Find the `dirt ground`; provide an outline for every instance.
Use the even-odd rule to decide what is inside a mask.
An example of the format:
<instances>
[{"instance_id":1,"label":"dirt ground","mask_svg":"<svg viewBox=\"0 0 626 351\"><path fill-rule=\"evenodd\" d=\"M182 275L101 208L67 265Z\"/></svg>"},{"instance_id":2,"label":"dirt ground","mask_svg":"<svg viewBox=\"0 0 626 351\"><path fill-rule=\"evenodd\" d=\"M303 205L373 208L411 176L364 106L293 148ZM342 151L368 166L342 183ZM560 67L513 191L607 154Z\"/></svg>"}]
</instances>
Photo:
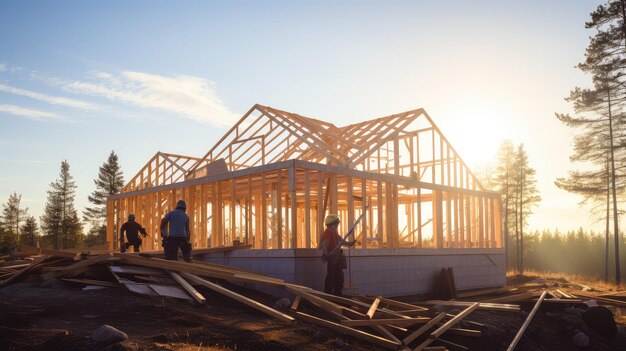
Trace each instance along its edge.
<instances>
[{"instance_id":1,"label":"dirt ground","mask_svg":"<svg viewBox=\"0 0 626 351\"><path fill-rule=\"evenodd\" d=\"M134 294L122 288L83 290L83 286L53 279L45 282L22 282L0 289L0 350L185 350L356 350L382 350L382 348L353 337L342 335L335 331L301 322L288 325L206 289L197 288L208 299L205 305L169 298L158 298ZM610 342L585 326L574 307L554 304L544 306L536 316L516 350L626 350L626 328L620 327L616 339ZM482 330L482 337L448 336L447 340L464 346L471 350L505 350L532 307L532 303L522 304L522 312L516 313L497 311L476 310L458 327ZM93 345L89 337L94 329L107 324L128 334L128 340L114 345L104 346ZM571 341L578 330L583 330L590 339L590 347L579 348ZM272 306L275 298L248 291L255 294L254 298ZM461 310L433 306L433 315L439 311L454 313Z\"/></svg>"}]
</instances>

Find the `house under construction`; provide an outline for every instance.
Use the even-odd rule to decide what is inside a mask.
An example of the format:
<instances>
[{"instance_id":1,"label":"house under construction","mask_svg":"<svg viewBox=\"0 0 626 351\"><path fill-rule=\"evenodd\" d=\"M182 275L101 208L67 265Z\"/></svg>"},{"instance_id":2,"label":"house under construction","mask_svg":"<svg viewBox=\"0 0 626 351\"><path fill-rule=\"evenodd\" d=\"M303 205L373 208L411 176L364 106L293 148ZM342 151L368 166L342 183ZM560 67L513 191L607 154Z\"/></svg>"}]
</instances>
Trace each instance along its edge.
<instances>
[{"instance_id":1,"label":"house under construction","mask_svg":"<svg viewBox=\"0 0 626 351\"><path fill-rule=\"evenodd\" d=\"M205 260L245 268L316 288L323 287L325 268L317 248L324 229L323 220L328 213L336 213L342 218L340 233L346 233L358 217L362 217L354 232L357 244L348 251L350 265L346 280L367 294L404 295L428 292L432 287L434 274L444 267L453 267L458 289L505 285L505 254L502 231L500 194L485 190L427 113L421 108L342 127L323 121L256 104L201 158L157 152L119 193L108 197L108 240L113 250L118 244L119 228L130 212L153 235L143 242L143 250L160 250L159 222L180 198L186 200L191 230L191 242L194 248L220 247L238 243L251 245L252 249L205 255Z\"/></svg>"}]
</instances>

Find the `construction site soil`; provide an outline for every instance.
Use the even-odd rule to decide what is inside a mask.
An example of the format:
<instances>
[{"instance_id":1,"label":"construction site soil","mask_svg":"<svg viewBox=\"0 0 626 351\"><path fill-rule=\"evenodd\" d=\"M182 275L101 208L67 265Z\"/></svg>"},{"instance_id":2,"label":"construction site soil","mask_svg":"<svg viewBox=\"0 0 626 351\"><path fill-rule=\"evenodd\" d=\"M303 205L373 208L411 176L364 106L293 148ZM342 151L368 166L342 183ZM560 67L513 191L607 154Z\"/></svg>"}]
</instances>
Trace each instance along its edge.
<instances>
[{"instance_id":1,"label":"construction site soil","mask_svg":"<svg viewBox=\"0 0 626 351\"><path fill-rule=\"evenodd\" d=\"M123 288L82 289L86 286L53 279L41 282L20 282L0 289L0 350L185 350L383 350L383 348L353 337L341 334L337 331L298 321L292 324L283 323L244 305L202 287L197 288L207 299L206 304L200 305L190 301L134 294ZM626 350L626 329L623 324L624 308L608 306L618 322L617 334L612 341L603 337L583 320L584 305L556 304L543 304L517 346L516 350ZM506 350L535 303L521 303L521 312L477 310L458 324L463 328L481 330L481 337L454 335L447 336L445 340L463 346L445 345L448 349L491 350ZM91 338L92 332L103 325L109 325L127 334L127 340L109 345L95 345ZM239 287L228 285L232 289L273 307L278 299L253 290L243 290ZM430 306L433 315L438 312L459 313L461 308ZM580 348L580 336L580 332L588 337L588 346ZM300 307L304 311L315 308L303 302ZM567 284L559 283L564 291ZM436 341L432 345L443 345Z\"/></svg>"}]
</instances>

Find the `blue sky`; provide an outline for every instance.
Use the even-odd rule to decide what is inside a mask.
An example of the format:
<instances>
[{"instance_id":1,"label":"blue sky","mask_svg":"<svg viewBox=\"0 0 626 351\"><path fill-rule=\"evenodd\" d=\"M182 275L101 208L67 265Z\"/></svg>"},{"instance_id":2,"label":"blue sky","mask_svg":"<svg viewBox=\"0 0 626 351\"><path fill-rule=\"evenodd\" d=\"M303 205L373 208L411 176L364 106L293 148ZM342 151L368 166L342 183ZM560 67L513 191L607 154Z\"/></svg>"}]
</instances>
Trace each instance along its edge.
<instances>
[{"instance_id":1,"label":"blue sky","mask_svg":"<svg viewBox=\"0 0 626 351\"><path fill-rule=\"evenodd\" d=\"M494 158L495 150L504 137L525 145L544 200L530 221L531 229L591 227L587 209L576 206L579 198L555 188L553 181L575 167L569 164L572 132L555 119L554 112L571 112L571 106L562 100L576 86L590 85L590 79L573 67L583 59L590 32L583 25L600 1L142 1L0 1L0 202L5 203L12 191L23 195L23 202L37 218L41 215L49 184L58 178L61 160L67 159L78 186L76 203L79 211L88 205L87 197L94 189L93 180L112 149L119 155L126 180L131 178L157 150L201 157L237 119L256 102L343 125L423 106L469 165L479 167Z\"/></svg>"}]
</instances>

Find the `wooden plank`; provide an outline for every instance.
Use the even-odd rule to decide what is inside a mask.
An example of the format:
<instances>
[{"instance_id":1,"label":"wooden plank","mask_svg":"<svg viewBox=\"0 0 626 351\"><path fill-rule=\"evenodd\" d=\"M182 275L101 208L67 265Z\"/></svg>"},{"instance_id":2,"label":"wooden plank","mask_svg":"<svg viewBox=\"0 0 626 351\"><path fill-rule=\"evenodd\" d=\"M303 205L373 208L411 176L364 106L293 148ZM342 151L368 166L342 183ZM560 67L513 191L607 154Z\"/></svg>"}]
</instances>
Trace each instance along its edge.
<instances>
[{"instance_id":1,"label":"wooden plank","mask_svg":"<svg viewBox=\"0 0 626 351\"><path fill-rule=\"evenodd\" d=\"M531 299L535 296L533 292L527 292L523 293L497 298L485 300L483 302L499 303L516 302L521 302L526 301Z\"/></svg>"},{"instance_id":2,"label":"wooden plank","mask_svg":"<svg viewBox=\"0 0 626 351\"><path fill-rule=\"evenodd\" d=\"M453 326L459 322L468 315L478 308L479 303L475 303L470 306L454 317L448 321L443 325L433 332L431 334L431 338L437 338L442 335L445 331Z\"/></svg>"},{"instance_id":3,"label":"wooden plank","mask_svg":"<svg viewBox=\"0 0 626 351\"><path fill-rule=\"evenodd\" d=\"M341 333L354 336L367 341L372 342L378 345L391 349L397 349L400 345L399 343L359 330L336 323L329 321L301 312L296 312L295 316L307 322L323 326Z\"/></svg>"},{"instance_id":4,"label":"wooden plank","mask_svg":"<svg viewBox=\"0 0 626 351\"><path fill-rule=\"evenodd\" d=\"M206 300L202 294L200 293L194 288L178 274L174 272L170 271L167 271L170 276L180 284L182 288L194 298L198 303L203 304L207 301Z\"/></svg>"},{"instance_id":5,"label":"wooden plank","mask_svg":"<svg viewBox=\"0 0 626 351\"><path fill-rule=\"evenodd\" d=\"M381 325L373 325L372 328L377 331L384 337L395 342L396 344L401 345L402 341L392 334L388 329Z\"/></svg>"},{"instance_id":6,"label":"wooden plank","mask_svg":"<svg viewBox=\"0 0 626 351\"><path fill-rule=\"evenodd\" d=\"M189 273L181 272L181 276L194 282L200 284L226 296L260 311L280 320L284 322L290 323L294 321L294 318L249 298L234 292L216 284Z\"/></svg>"},{"instance_id":7,"label":"wooden plank","mask_svg":"<svg viewBox=\"0 0 626 351\"><path fill-rule=\"evenodd\" d=\"M341 314L343 309L341 306L305 291L304 290L295 288L291 286L286 286L287 290L308 300L330 311Z\"/></svg>"},{"instance_id":8,"label":"wooden plank","mask_svg":"<svg viewBox=\"0 0 626 351\"><path fill-rule=\"evenodd\" d=\"M373 302L371 306L366 314L369 319L372 319L381 300L378 298L376 298Z\"/></svg>"},{"instance_id":9,"label":"wooden plank","mask_svg":"<svg viewBox=\"0 0 626 351\"><path fill-rule=\"evenodd\" d=\"M577 292L576 295L571 295L574 296L580 296L586 298L586 299L597 300L597 301L613 305L622 306L626 306L626 302L619 300L597 296L588 295L580 293Z\"/></svg>"},{"instance_id":10,"label":"wooden plank","mask_svg":"<svg viewBox=\"0 0 626 351\"><path fill-rule=\"evenodd\" d=\"M448 330L459 322L465 317L476 309L478 308L479 303L474 303L473 305L467 308L463 311L445 323L430 334L428 339L423 342L417 347L413 351L418 351L422 350Z\"/></svg>"},{"instance_id":11,"label":"wooden plank","mask_svg":"<svg viewBox=\"0 0 626 351\"><path fill-rule=\"evenodd\" d=\"M490 310L495 310L515 312L519 312L520 308L519 305L509 304L493 303L483 302L479 302L479 309ZM436 305L453 306L466 307L470 306L475 302L455 301L433 300L429 300L427 301L421 302L428 305Z\"/></svg>"},{"instance_id":12,"label":"wooden plank","mask_svg":"<svg viewBox=\"0 0 626 351\"><path fill-rule=\"evenodd\" d=\"M11 284L27 274L28 273L37 267L42 262L48 258L49 256L45 254L41 256L36 258L31 264L25 267L19 271L15 272L12 276L5 280L0 283L0 288L7 286Z\"/></svg>"},{"instance_id":13,"label":"wooden plank","mask_svg":"<svg viewBox=\"0 0 626 351\"><path fill-rule=\"evenodd\" d=\"M111 253L105 254L77 262L77 263L70 265L59 271L54 272L50 272L42 275L42 279L45 280L56 278L69 274L73 272L91 265L110 260L113 258Z\"/></svg>"},{"instance_id":14,"label":"wooden plank","mask_svg":"<svg viewBox=\"0 0 626 351\"><path fill-rule=\"evenodd\" d=\"M175 271L191 273L203 276L236 281L262 284L264 285L281 286L285 285L284 281L277 279L255 274L251 272L246 274L198 264L192 264L184 262L164 260L157 258L146 258L138 256L115 253L113 255L120 258L121 260L129 263Z\"/></svg>"},{"instance_id":15,"label":"wooden plank","mask_svg":"<svg viewBox=\"0 0 626 351\"><path fill-rule=\"evenodd\" d=\"M297 311L298 308L301 301L301 295L296 295L290 309L293 311Z\"/></svg>"},{"instance_id":16,"label":"wooden plank","mask_svg":"<svg viewBox=\"0 0 626 351\"><path fill-rule=\"evenodd\" d=\"M106 281L87 279L64 278L63 278L59 278L62 280L70 282L83 284L88 285L105 286L103 287L119 288L120 286L118 283Z\"/></svg>"},{"instance_id":17,"label":"wooden plank","mask_svg":"<svg viewBox=\"0 0 626 351\"><path fill-rule=\"evenodd\" d=\"M429 322L432 318L424 317L418 317L414 318L393 318L379 319L357 320L348 320L339 322L343 325L354 327L359 326L384 325L409 326L409 325L420 324Z\"/></svg>"},{"instance_id":18,"label":"wooden plank","mask_svg":"<svg viewBox=\"0 0 626 351\"><path fill-rule=\"evenodd\" d=\"M507 349L507 351L511 351L514 350L517 344L523 335L526 329L530 323L532 319L538 310L541 304L547 293L548 292L544 290L539 299L527 317L523 324Z\"/></svg>"},{"instance_id":19,"label":"wooden plank","mask_svg":"<svg viewBox=\"0 0 626 351\"><path fill-rule=\"evenodd\" d=\"M424 325L403 339L403 344L407 345L427 331L433 327L446 316L446 312L442 312L437 315Z\"/></svg>"},{"instance_id":20,"label":"wooden plank","mask_svg":"<svg viewBox=\"0 0 626 351\"><path fill-rule=\"evenodd\" d=\"M457 292L457 297L460 298L465 298L485 295L494 294L498 294L505 293L509 291L509 287L502 287L500 288L492 288L476 290L468 291L463 291Z\"/></svg>"}]
</instances>

